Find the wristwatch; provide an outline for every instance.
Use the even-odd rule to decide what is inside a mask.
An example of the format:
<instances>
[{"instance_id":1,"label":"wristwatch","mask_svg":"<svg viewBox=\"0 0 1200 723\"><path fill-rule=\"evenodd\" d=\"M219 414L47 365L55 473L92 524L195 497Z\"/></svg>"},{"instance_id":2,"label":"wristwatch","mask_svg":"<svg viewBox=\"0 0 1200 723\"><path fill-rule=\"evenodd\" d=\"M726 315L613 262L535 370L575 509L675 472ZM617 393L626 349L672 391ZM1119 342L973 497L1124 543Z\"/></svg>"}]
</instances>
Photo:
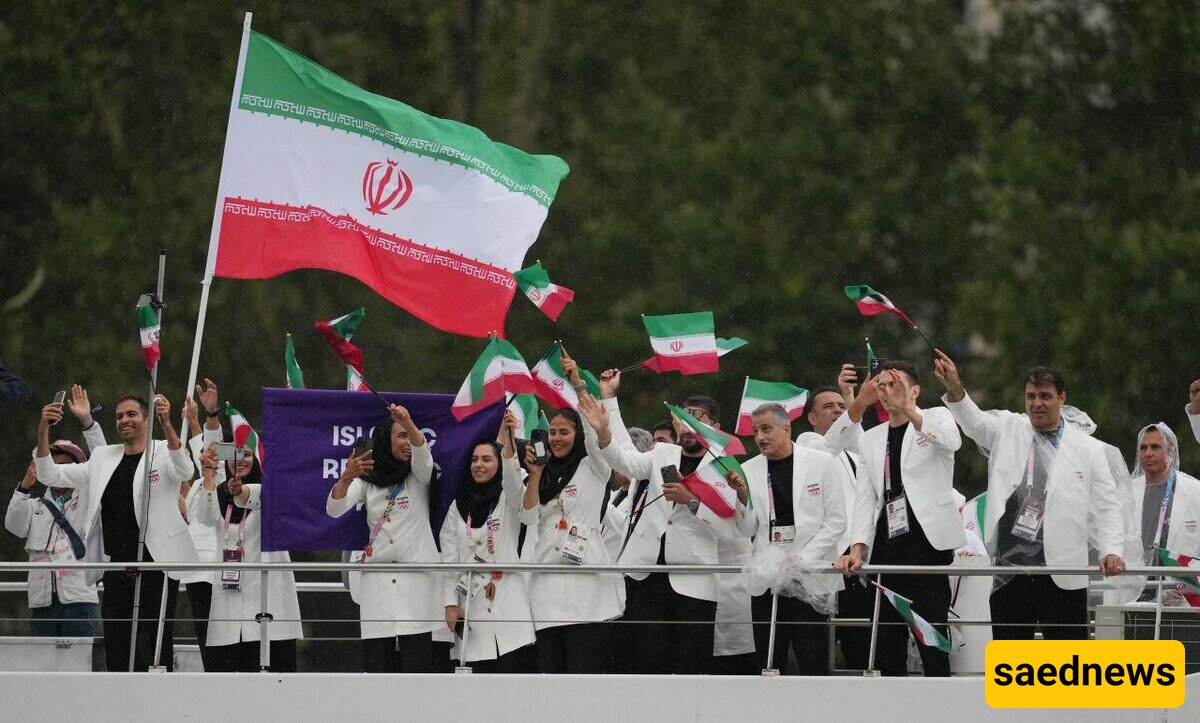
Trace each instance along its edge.
<instances>
[{"instance_id":1,"label":"wristwatch","mask_svg":"<svg viewBox=\"0 0 1200 723\"><path fill-rule=\"evenodd\" d=\"M694 515L697 513L700 506L700 502L698 498L694 497L687 503L688 510Z\"/></svg>"}]
</instances>

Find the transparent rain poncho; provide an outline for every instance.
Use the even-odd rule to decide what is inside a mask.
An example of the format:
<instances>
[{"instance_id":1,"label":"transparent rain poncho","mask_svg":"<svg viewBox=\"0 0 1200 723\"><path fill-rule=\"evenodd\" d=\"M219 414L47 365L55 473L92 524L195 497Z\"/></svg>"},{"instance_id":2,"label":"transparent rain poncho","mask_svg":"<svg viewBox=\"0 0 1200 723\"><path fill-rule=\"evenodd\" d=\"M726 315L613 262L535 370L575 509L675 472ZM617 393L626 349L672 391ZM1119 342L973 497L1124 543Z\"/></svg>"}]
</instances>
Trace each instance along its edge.
<instances>
[{"instance_id":1,"label":"transparent rain poncho","mask_svg":"<svg viewBox=\"0 0 1200 723\"><path fill-rule=\"evenodd\" d=\"M837 612L836 595L843 587L842 575L814 571L814 567L830 567L829 563L819 564L803 561L790 545L761 544L754 552L749 562L744 568L751 589L759 589L764 586L783 596L798 598L810 604L819 614L830 614Z\"/></svg>"}]
</instances>

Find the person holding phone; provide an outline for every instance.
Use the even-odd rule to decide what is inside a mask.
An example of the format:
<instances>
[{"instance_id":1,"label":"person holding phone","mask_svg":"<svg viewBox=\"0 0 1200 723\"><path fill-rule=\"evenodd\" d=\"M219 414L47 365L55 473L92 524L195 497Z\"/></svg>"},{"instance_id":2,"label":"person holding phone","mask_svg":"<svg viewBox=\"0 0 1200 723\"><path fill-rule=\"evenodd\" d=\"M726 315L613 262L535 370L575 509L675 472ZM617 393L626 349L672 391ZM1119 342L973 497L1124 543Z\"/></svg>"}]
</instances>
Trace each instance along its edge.
<instances>
[{"instance_id":1,"label":"person holding phone","mask_svg":"<svg viewBox=\"0 0 1200 723\"><path fill-rule=\"evenodd\" d=\"M262 551L261 546L262 522L262 475L260 463L251 447L242 448L240 459L218 464L216 446L209 446L200 456L202 489L191 498L190 516L215 532L223 560L234 562L291 562L287 551ZM206 642L212 667L205 667L208 672L259 672L261 628L255 617L261 612L261 572L220 571L213 582ZM270 649L270 670L276 672L297 672L297 642L303 635L294 572L290 571L271 571L267 573Z\"/></svg>"},{"instance_id":2,"label":"person holding phone","mask_svg":"<svg viewBox=\"0 0 1200 723\"><path fill-rule=\"evenodd\" d=\"M179 482L192 478L192 464L170 418L170 402L161 393L153 399L153 409L166 440L148 440L150 403L136 395L124 395L115 404L116 431L121 443L101 447L83 464L56 465L49 456L49 428L63 418L59 405L49 404L42 410L35 461L39 480L51 487L88 488L87 560L137 563L140 537L144 529L144 561L193 562L199 561L179 508ZM104 594L101 600L107 667L110 671L128 671L134 590L138 573L142 578L135 670L146 671L154 658L161 594L167 594L166 622L163 627L161 659L168 669L173 669L173 623L179 580L187 574L174 571L132 573L124 569L103 572Z\"/></svg>"},{"instance_id":3,"label":"person holding phone","mask_svg":"<svg viewBox=\"0 0 1200 723\"><path fill-rule=\"evenodd\" d=\"M612 561L601 528L608 503L609 464L598 454L594 432L572 408L562 408L549 418L549 455L544 464L539 464L532 445L527 446L526 463L529 473L522 501L521 523L538 528L534 562L554 564L606 564ZM605 673L611 668L610 629L600 623L620 617L624 607L623 585L619 574L580 574L534 573L531 579L530 599L537 635L538 670L544 673ZM574 362L564 351L562 365L581 398L587 395Z\"/></svg>"},{"instance_id":4,"label":"person holding phone","mask_svg":"<svg viewBox=\"0 0 1200 723\"><path fill-rule=\"evenodd\" d=\"M500 563L520 561L517 549L520 529L520 506L524 491L520 466L516 458L515 431L517 422L511 411L506 411L500 434L501 444L491 441L480 442L471 449L469 475L445 518L440 535L443 561L449 563L489 562ZM458 659L480 673L537 673L534 643L536 638L526 581L523 575L494 571L487 573L446 573L444 589L446 627L458 633ZM468 622L471 628L464 640L464 626Z\"/></svg>"},{"instance_id":5,"label":"person holding phone","mask_svg":"<svg viewBox=\"0 0 1200 723\"><path fill-rule=\"evenodd\" d=\"M340 517L361 503L366 506L369 535L364 558L365 567L357 587L365 672L410 673L435 672L432 632L444 625L442 573L426 572L402 573L367 572L372 563L405 562L438 562L440 557L430 525L431 488L434 482L434 462L425 438L405 407L391 403L388 416L378 422L372 433L372 447L369 451L352 453L341 476L331 490L325 508L329 517Z\"/></svg>"},{"instance_id":6,"label":"person holding phone","mask_svg":"<svg viewBox=\"0 0 1200 723\"><path fill-rule=\"evenodd\" d=\"M648 480L647 485L638 487L628 520L612 522L622 527L626 541L621 562L644 565L665 564L718 564L719 540L748 540L749 534L738 531L737 516L748 531L753 525L745 507L749 499L745 483L737 473L729 473L729 483L737 490L739 502L734 518L722 519L713 513L680 482L682 477L698 469L707 453L692 428L675 420L680 445L660 442L647 452L638 451L630 441L614 397L609 405L602 405L588 395L581 399L580 410L597 436L601 457L616 470L633 480ZM639 623L630 633L630 662L635 672L655 674L697 674L709 671L715 658L753 653L749 627L749 596L737 594L738 576L729 576L730 598L744 598L744 610L733 611L729 619L745 617L746 626L734 626L730 639L723 640L721 649L714 648L719 586L715 575L694 574L630 573L625 619ZM685 401L684 409L701 422L719 428L719 406L708 396L692 396ZM604 373L602 392L615 395L620 383L620 372L613 370Z\"/></svg>"}]
</instances>

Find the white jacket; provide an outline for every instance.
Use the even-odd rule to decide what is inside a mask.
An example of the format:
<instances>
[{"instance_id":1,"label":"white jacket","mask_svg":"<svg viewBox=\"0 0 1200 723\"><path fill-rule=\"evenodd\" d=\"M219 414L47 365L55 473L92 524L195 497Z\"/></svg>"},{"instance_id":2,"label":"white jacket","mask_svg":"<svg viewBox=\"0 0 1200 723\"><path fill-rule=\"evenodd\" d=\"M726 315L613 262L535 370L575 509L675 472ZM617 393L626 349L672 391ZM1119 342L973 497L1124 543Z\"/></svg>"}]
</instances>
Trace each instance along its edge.
<instances>
[{"instance_id":1,"label":"white jacket","mask_svg":"<svg viewBox=\"0 0 1200 723\"><path fill-rule=\"evenodd\" d=\"M599 453L612 467L632 480L649 480L646 495L646 505L622 556L620 562L625 564L652 565L657 563L662 539L665 534L665 560L667 564L718 564L718 540L747 537L750 526L748 510L740 502L733 518L721 519L702 503L694 516L687 507L658 498L663 492L662 468L673 464L678 469L682 459L682 448L675 444L659 443L647 452L639 452L629 439L619 413L610 410L610 424L614 429L612 441ZM715 574L669 574L669 582L674 591L684 596L716 602L717 598L717 583ZM623 507L610 509L611 524L620 531L623 540L630 518ZM629 574L634 580L645 580L649 573ZM746 533L739 532L736 521L742 518Z\"/></svg>"},{"instance_id":2,"label":"white jacket","mask_svg":"<svg viewBox=\"0 0 1200 723\"><path fill-rule=\"evenodd\" d=\"M470 600L456 591L460 578L466 588L467 574L449 573L444 574L444 606L457 605L465 610L469 628L465 661L489 660L535 642L535 633L525 576L507 571L497 580L484 575L473 575L472 585L495 584L495 594L490 601L481 588ZM440 535L443 561L449 563L470 563L479 558L497 563L514 563L519 561L517 551L520 526L519 517L523 487L520 470L515 458L502 460L503 490L494 509L483 526L473 528L470 540L466 533L466 525L455 503L451 505L443 523ZM458 639L454 657L463 661L462 642ZM488 553L489 527L494 552Z\"/></svg>"},{"instance_id":3,"label":"white jacket","mask_svg":"<svg viewBox=\"0 0 1200 723\"><path fill-rule=\"evenodd\" d=\"M1165 547L1172 552L1200 559L1200 480L1179 470L1176 474L1176 479L1169 517L1167 538ZM1133 479L1134 520L1137 527L1138 540L1143 539L1141 527L1146 480L1144 476L1139 476ZM1157 561L1150 563L1156 565Z\"/></svg>"},{"instance_id":4,"label":"white jacket","mask_svg":"<svg viewBox=\"0 0 1200 723\"><path fill-rule=\"evenodd\" d=\"M848 414L843 413L823 436L811 431L801 433L796 441L799 445L834 455L844 474L843 480L844 506L847 523L844 534L838 543L838 550L844 552L850 545L854 507L857 493L857 468L861 461L858 452L862 431L861 423L851 423Z\"/></svg>"},{"instance_id":5,"label":"white jacket","mask_svg":"<svg viewBox=\"0 0 1200 723\"><path fill-rule=\"evenodd\" d=\"M206 562L217 562L223 558L214 528L198 520L196 512L199 494L203 487L202 480L194 480L184 501L188 510L188 529L199 560ZM197 469L201 469L200 462L200 454L212 443L221 441L221 429L211 430L204 428L201 434L191 438L187 444ZM212 584L219 575L214 571L199 571L183 577L182 581L189 584L199 582ZM219 463L216 480L218 484L225 479L225 463Z\"/></svg>"},{"instance_id":6,"label":"white jacket","mask_svg":"<svg viewBox=\"0 0 1200 723\"><path fill-rule=\"evenodd\" d=\"M169 450L166 441L152 439L135 470L133 482L134 512L139 528L145 532L145 544L155 562L197 562L198 557L178 505L180 484L193 478L194 469L185 446L181 444L178 450ZM90 458L82 464L55 464L50 456L34 458L39 480L49 487L70 487L88 490L87 557L89 561L109 561L110 557L104 550L101 516L101 501L106 487L125 454L123 444L113 444L94 450ZM148 519L143 519L147 459L151 459ZM171 571L169 577L182 580L190 574ZM103 575L99 572L89 572L88 581L96 581Z\"/></svg>"},{"instance_id":7,"label":"white jacket","mask_svg":"<svg viewBox=\"0 0 1200 723\"><path fill-rule=\"evenodd\" d=\"M950 550L963 546L966 541L962 522L955 499L953 484L954 454L961 445L961 436L952 416L945 408L920 409L923 420L920 432L910 423L905 432L900 454L902 480L907 502L931 545L937 550ZM851 544L873 545L877 524L884 499L884 468L889 426L885 422L863 433L859 445L861 462L858 467L857 493L852 526Z\"/></svg>"},{"instance_id":8,"label":"white jacket","mask_svg":"<svg viewBox=\"0 0 1200 723\"><path fill-rule=\"evenodd\" d=\"M261 612L262 573L257 571L241 571L238 590L224 589L218 574L213 582L212 596L207 633L207 646L220 646L260 640L260 626L254 617ZM303 639L294 573L290 571L268 572L268 612L274 617L269 624L269 636L271 640ZM221 549L233 549L238 546L239 524L232 523L225 529L224 510L219 509L218 492L204 489L199 481L192 490L194 503L189 505L189 515L198 522L207 526L216 533ZM241 542L244 562L291 562L287 551L265 552L261 550L261 484L248 484L249 500L244 506L246 510L244 536Z\"/></svg>"},{"instance_id":9,"label":"white jacket","mask_svg":"<svg viewBox=\"0 0 1200 723\"><path fill-rule=\"evenodd\" d=\"M792 466L792 509L796 534L791 549L803 562L810 564L834 561L844 548L838 547L844 536L847 523L844 505L845 472L832 455L793 443ZM768 490L768 459L760 454L744 464L752 502L755 530L753 534L753 549L770 544L770 498ZM752 594L759 595L767 591L765 586L751 590Z\"/></svg>"},{"instance_id":10,"label":"white jacket","mask_svg":"<svg viewBox=\"0 0 1200 723\"><path fill-rule=\"evenodd\" d=\"M1043 522L1043 540L1046 566L1087 567L1089 539L1102 557L1122 554L1124 526L1115 482L1109 468L1102 444L1067 423L1047 477L1045 516ZM984 413L968 395L958 402L947 402L947 406L968 437L990 450L989 473L984 538L994 555L997 526L1006 509L1006 502L1024 478L1029 454L1035 431L1026 415L1010 412ZM1087 576L1053 575L1054 582L1062 589L1080 589L1087 587Z\"/></svg>"},{"instance_id":11,"label":"white jacket","mask_svg":"<svg viewBox=\"0 0 1200 723\"><path fill-rule=\"evenodd\" d=\"M445 625L442 601L442 572L398 573L369 572L371 563L396 562L439 562L440 558L430 526L430 504L433 461L428 442L422 445L412 447L411 470L392 510L389 521L384 523L372 545L372 556L366 559L356 589L360 610L361 638L376 638L408 635L432 632ZM328 516L339 517L360 503L366 504L368 530L372 530L387 508L392 488L378 487L356 477L349 486L346 496L340 499L327 498L326 509Z\"/></svg>"},{"instance_id":12,"label":"white jacket","mask_svg":"<svg viewBox=\"0 0 1200 723\"><path fill-rule=\"evenodd\" d=\"M68 537L54 521L54 517L39 498L34 498L18 487L14 492L5 515L5 528L24 541L31 562L49 561L56 550L61 555L71 548ZM53 592L57 592L60 603L98 603L98 595L95 586L89 582L86 571L29 571L27 595L30 609L51 605ZM87 513L89 496L87 487L73 489L65 507L64 516L82 540L87 541ZM105 446L105 439L99 423L93 423L91 427L83 432L89 452ZM47 486L46 499L57 506ZM68 559L74 560L73 552Z\"/></svg>"},{"instance_id":13,"label":"white jacket","mask_svg":"<svg viewBox=\"0 0 1200 723\"><path fill-rule=\"evenodd\" d=\"M562 549L572 526L586 537L584 564L607 564L613 562L601 528L600 517L611 470L597 450L594 430L585 421L582 426L588 454L580 463L571 481L555 499L520 512L520 522L537 529L536 545L532 562L564 565ZM548 573L534 572L530 582L530 599L536 630L574 623L599 622L619 617L624 609L624 582L621 575L614 573ZM565 513L567 529L560 528L558 523ZM608 521L612 507L604 515Z\"/></svg>"}]
</instances>

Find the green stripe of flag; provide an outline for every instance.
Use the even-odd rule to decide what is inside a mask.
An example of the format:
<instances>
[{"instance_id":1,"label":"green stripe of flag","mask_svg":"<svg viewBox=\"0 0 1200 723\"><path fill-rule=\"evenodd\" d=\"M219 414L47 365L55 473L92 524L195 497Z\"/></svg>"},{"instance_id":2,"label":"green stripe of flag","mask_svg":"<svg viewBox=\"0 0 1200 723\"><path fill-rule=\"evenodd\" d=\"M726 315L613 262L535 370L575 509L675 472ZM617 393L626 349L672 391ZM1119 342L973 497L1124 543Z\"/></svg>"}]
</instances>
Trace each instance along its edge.
<instances>
[{"instance_id":1,"label":"green stripe of flag","mask_svg":"<svg viewBox=\"0 0 1200 723\"><path fill-rule=\"evenodd\" d=\"M402 151L451 163L477 172L496 181L513 192L527 195L547 208L553 201L561 181L568 173L567 164L559 158L547 155L532 155L510 146L492 141L480 130L454 121L433 117L400 102L363 90L293 50L260 34L252 32L248 47L239 105L242 110L291 119L367 137Z\"/></svg>"},{"instance_id":2,"label":"green stripe of flag","mask_svg":"<svg viewBox=\"0 0 1200 723\"><path fill-rule=\"evenodd\" d=\"M653 316L643 316L643 322L650 337L655 338L666 338L684 336L693 336L705 334L713 334L715 326L714 317L712 311Z\"/></svg>"}]
</instances>

